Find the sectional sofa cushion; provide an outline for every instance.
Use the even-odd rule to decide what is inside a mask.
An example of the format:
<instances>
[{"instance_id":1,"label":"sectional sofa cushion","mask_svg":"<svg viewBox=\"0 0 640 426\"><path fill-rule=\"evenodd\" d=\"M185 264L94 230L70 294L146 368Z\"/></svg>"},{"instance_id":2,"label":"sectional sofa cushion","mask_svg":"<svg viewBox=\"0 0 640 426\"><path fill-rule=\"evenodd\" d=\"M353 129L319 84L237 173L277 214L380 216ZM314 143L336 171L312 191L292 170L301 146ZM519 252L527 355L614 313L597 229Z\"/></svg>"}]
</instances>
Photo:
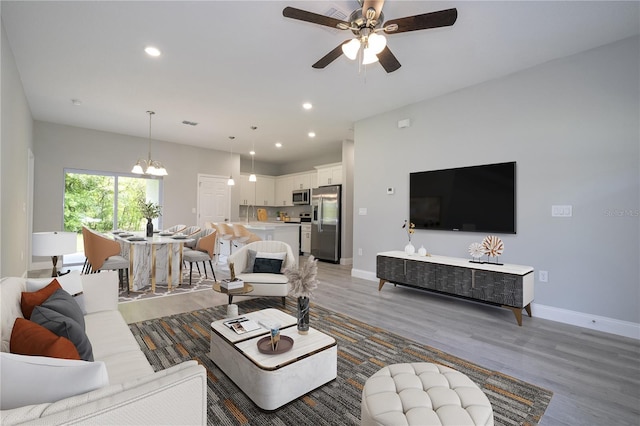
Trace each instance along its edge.
<instances>
[{"instance_id":1,"label":"sectional sofa cushion","mask_svg":"<svg viewBox=\"0 0 640 426\"><path fill-rule=\"evenodd\" d=\"M83 292L82 280L80 271L71 271L71 272L56 278L55 279L66 292L73 296L74 299L80 307L83 314L87 313L85 302L85 296ZM34 292L43 288L52 282L52 278L26 278L26 292Z\"/></svg>"},{"instance_id":2,"label":"sectional sofa cushion","mask_svg":"<svg viewBox=\"0 0 640 426\"><path fill-rule=\"evenodd\" d=\"M1 409L5 410L40 403L57 401L75 395L82 394L109 385L106 365L101 361L91 362L36 356L27 356L1 352L0 357L2 367L0 374Z\"/></svg>"},{"instance_id":3,"label":"sectional sofa cushion","mask_svg":"<svg viewBox=\"0 0 640 426\"><path fill-rule=\"evenodd\" d=\"M11 334L9 347L10 351L15 354L44 356L79 360L80 356L76 346L69 340L54 333L40 325L23 318L17 318L12 329ZM2 371L6 368L3 364Z\"/></svg>"}]
</instances>

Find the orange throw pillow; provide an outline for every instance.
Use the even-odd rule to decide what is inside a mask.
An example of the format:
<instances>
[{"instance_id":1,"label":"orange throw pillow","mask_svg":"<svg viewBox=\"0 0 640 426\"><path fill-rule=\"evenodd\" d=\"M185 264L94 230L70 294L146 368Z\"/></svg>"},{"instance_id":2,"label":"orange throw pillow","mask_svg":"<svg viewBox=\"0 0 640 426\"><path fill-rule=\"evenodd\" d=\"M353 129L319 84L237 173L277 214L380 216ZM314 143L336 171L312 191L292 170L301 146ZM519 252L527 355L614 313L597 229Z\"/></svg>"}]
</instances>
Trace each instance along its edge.
<instances>
[{"instance_id":1,"label":"orange throw pillow","mask_svg":"<svg viewBox=\"0 0 640 426\"><path fill-rule=\"evenodd\" d=\"M21 309L23 314L26 319L30 319L33 310L36 306L40 305L46 301L55 291L62 288L55 278L50 284L35 292L22 292L21 299Z\"/></svg>"},{"instance_id":2,"label":"orange throw pillow","mask_svg":"<svg viewBox=\"0 0 640 426\"><path fill-rule=\"evenodd\" d=\"M74 344L68 339L58 336L47 329L31 321L21 318L17 318L12 331L10 341L10 352L16 354L38 356L43 356L59 358L81 360L80 356Z\"/></svg>"}]
</instances>

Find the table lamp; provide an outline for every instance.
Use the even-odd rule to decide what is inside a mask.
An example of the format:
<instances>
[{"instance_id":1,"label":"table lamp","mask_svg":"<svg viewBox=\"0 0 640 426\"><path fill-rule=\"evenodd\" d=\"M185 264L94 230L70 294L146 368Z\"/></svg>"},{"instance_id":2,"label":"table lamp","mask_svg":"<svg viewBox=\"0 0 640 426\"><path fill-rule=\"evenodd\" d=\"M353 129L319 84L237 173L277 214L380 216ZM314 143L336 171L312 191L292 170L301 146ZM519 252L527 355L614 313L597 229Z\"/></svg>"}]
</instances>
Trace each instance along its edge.
<instances>
[{"instance_id":1,"label":"table lamp","mask_svg":"<svg viewBox=\"0 0 640 426\"><path fill-rule=\"evenodd\" d=\"M53 267L51 276L54 277L58 276L57 265L58 255L70 254L77 252L77 234L73 232L37 232L32 234L32 256L51 256Z\"/></svg>"}]
</instances>

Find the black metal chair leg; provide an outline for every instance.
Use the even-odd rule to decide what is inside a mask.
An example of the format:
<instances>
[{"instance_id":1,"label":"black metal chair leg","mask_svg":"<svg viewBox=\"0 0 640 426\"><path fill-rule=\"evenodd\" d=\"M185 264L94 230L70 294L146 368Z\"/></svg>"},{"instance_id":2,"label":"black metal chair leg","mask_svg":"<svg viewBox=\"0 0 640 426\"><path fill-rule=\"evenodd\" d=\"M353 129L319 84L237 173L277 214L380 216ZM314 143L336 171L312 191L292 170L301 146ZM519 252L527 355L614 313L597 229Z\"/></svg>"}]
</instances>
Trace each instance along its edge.
<instances>
[{"instance_id":1,"label":"black metal chair leg","mask_svg":"<svg viewBox=\"0 0 640 426\"><path fill-rule=\"evenodd\" d=\"M212 262L210 259L209 262L211 269L214 280L214 281L218 281L217 280L214 269L213 268Z\"/></svg>"},{"instance_id":2,"label":"black metal chair leg","mask_svg":"<svg viewBox=\"0 0 640 426\"><path fill-rule=\"evenodd\" d=\"M205 279L207 279L208 278L206 268L206 264L204 260L203 263L203 267L205 275Z\"/></svg>"},{"instance_id":3,"label":"black metal chair leg","mask_svg":"<svg viewBox=\"0 0 640 426\"><path fill-rule=\"evenodd\" d=\"M286 305L286 296L283 296L282 299L282 304L284 308Z\"/></svg>"},{"instance_id":4,"label":"black metal chair leg","mask_svg":"<svg viewBox=\"0 0 640 426\"><path fill-rule=\"evenodd\" d=\"M193 266L193 262L189 262L190 266L190 271L189 284L191 287L192 281L192 274Z\"/></svg>"},{"instance_id":5,"label":"black metal chair leg","mask_svg":"<svg viewBox=\"0 0 640 426\"><path fill-rule=\"evenodd\" d=\"M199 274L201 275L201 274L198 263L196 261L196 266Z\"/></svg>"}]
</instances>

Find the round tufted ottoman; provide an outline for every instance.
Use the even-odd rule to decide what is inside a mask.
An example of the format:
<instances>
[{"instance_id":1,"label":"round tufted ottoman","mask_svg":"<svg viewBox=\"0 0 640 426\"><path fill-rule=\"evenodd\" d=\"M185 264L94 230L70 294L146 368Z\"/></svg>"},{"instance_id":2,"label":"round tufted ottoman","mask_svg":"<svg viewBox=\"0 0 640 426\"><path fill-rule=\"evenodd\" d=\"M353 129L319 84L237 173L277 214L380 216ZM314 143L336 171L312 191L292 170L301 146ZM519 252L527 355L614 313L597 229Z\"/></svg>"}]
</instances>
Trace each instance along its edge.
<instances>
[{"instance_id":1,"label":"round tufted ottoman","mask_svg":"<svg viewBox=\"0 0 640 426\"><path fill-rule=\"evenodd\" d=\"M492 408L487 397L478 386L465 375L451 368L430 363L405 363L390 365L381 369L368 379L364 385L361 406L361 425L456 425L493 425L494 421Z\"/></svg>"}]
</instances>

